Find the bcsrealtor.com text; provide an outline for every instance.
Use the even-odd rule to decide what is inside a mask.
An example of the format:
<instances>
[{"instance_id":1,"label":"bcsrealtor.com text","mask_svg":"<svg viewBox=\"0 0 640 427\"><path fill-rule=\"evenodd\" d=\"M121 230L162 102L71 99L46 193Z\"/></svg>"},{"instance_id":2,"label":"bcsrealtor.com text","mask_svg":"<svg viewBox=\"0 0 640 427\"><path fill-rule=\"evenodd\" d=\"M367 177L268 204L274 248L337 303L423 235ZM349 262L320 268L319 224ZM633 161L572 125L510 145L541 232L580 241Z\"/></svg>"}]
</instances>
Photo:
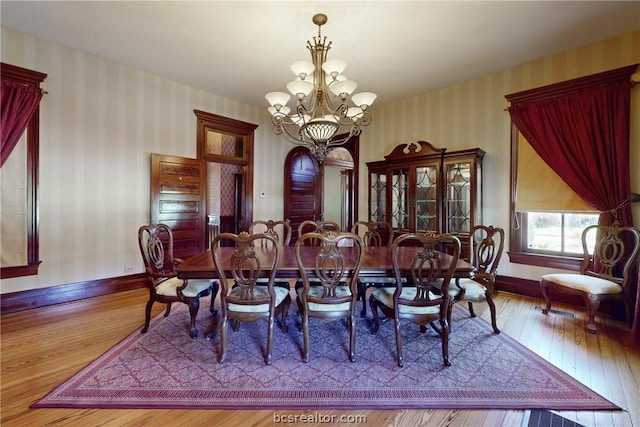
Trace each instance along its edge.
<instances>
[{"instance_id":1,"label":"bcsrealtor.com text","mask_svg":"<svg viewBox=\"0 0 640 427\"><path fill-rule=\"evenodd\" d=\"M367 424L367 417L364 415L349 415L323 414L318 412L301 414L282 414L274 412L273 415L273 419L274 423L321 423L334 424L338 423L351 424Z\"/></svg>"}]
</instances>

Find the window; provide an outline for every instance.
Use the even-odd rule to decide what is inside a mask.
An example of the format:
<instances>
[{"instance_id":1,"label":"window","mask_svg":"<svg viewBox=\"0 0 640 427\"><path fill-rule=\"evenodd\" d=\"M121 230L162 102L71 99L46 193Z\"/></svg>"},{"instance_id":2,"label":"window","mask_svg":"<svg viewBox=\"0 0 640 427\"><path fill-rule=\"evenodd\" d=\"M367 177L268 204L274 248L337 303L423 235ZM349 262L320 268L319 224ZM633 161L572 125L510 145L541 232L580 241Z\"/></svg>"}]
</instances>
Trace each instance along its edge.
<instances>
[{"instance_id":1,"label":"window","mask_svg":"<svg viewBox=\"0 0 640 427\"><path fill-rule=\"evenodd\" d=\"M599 215L595 214L571 213L545 212L528 212L523 215L526 219L526 235L524 241L526 252L564 256L582 256L582 247L581 238L583 230L588 226L597 224Z\"/></svg>"},{"instance_id":2,"label":"window","mask_svg":"<svg viewBox=\"0 0 640 427\"><path fill-rule=\"evenodd\" d=\"M630 193L629 164L629 96L631 85L630 78L639 65L635 64L629 66L505 96L511 104L509 110L512 118L511 149L511 229L508 255L511 262L538 266L578 270L581 262L581 233L588 225L613 221L613 209ZM631 221L631 211L618 213L622 223ZM582 113L598 111L598 115Z\"/></svg>"},{"instance_id":3,"label":"window","mask_svg":"<svg viewBox=\"0 0 640 427\"><path fill-rule=\"evenodd\" d=\"M37 108L25 130L26 138L26 155L24 167L26 182L24 189L25 194L21 196L25 202L25 221L24 228L19 230L26 238L27 250L27 256L25 265L3 266L0 270L0 278L8 278L32 275L37 275L40 262L39 255L38 216L39 209L38 188L39 154L39 112ZM1 71L2 79L17 82L21 84L39 87L47 76L46 74L3 63L1 63Z\"/></svg>"}]
</instances>

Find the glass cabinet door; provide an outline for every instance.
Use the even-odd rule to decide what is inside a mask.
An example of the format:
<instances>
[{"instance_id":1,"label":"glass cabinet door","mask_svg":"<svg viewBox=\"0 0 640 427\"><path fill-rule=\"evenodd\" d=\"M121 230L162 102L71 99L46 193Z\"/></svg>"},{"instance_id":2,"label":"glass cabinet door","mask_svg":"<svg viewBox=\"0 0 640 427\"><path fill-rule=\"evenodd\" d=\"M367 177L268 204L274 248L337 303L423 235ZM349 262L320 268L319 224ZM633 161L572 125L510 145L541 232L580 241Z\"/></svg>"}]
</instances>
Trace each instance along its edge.
<instances>
[{"instance_id":1,"label":"glass cabinet door","mask_svg":"<svg viewBox=\"0 0 640 427\"><path fill-rule=\"evenodd\" d=\"M386 222L388 221L387 208L387 178L386 171L381 172L374 172L370 173L370 185L371 187L369 191L370 197L369 203L370 217L370 221Z\"/></svg>"},{"instance_id":2,"label":"glass cabinet door","mask_svg":"<svg viewBox=\"0 0 640 427\"><path fill-rule=\"evenodd\" d=\"M472 219L471 204L471 162L462 162L447 164L445 172L446 182L446 212L447 232L452 233L470 233Z\"/></svg>"},{"instance_id":3,"label":"glass cabinet door","mask_svg":"<svg viewBox=\"0 0 640 427\"><path fill-rule=\"evenodd\" d=\"M434 166L416 167L415 207L416 209L416 231L429 231L436 232L439 230L438 223L438 169Z\"/></svg>"},{"instance_id":4,"label":"glass cabinet door","mask_svg":"<svg viewBox=\"0 0 640 427\"><path fill-rule=\"evenodd\" d=\"M409 217L408 176L408 169L398 169L396 170L392 170L391 197L391 205L392 209L391 213L391 224L393 229L405 229L409 228Z\"/></svg>"}]
</instances>

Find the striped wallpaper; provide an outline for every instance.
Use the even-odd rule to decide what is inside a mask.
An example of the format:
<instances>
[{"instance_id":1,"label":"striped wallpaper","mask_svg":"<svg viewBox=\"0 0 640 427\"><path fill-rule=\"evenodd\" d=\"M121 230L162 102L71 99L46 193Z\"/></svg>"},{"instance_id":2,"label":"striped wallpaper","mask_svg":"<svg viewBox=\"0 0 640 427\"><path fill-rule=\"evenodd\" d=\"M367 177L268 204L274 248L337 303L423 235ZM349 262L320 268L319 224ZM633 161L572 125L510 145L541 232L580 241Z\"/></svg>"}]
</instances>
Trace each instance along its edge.
<instances>
[{"instance_id":1,"label":"striped wallpaper","mask_svg":"<svg viewBox=\"0 0 640 427\"><path fill-rule=\"evenodd\" d=\"M143 267L137 244L137 228L150 219L150 153L192 157L196 157L196 109L260 125L255 132L255 194L265 193L267 197L254 200L255 217L280 218L283 212L282 199L283 175L272 165L281 164L291 146L273 133L266 109L243 104L138 70L133 69L2 27L1 40L1 61L49 74L42 86L48 93L41 102L40 147L40 215L39 228L41 264L38 275L3 280L0 292L5 293L125 275L125 267L134 267L134 273L143 272Z\"/></svg>"},{"instance_id":2,"label":"striped wallpaper","mask_svg":"<svg viewBox=\"0 0 640 427\"><path fill-rule=\"evenodd\" d=\"M2 280L0 292L5 293L124 275L125 267L134 267L134 272L143 272L136 240L137 227L149 220L149 153L196 157L196 121L193 110L197 109L259 125L255 137L254 218L281 218L283 210L283 178L280 166L292 146L273 134L265 108L247 105L17 32L2 27L1 61L49 74L43 85L48 92L41 104L40 159L40 257L43 261L38 276ZM509 167L509 122L504 95L534 87L640 62L640 31L530 63L445 89L372 109L374 120L360 138L362 162L380 159L397 144L421 139L449 149L480 147L487 151L485 166L484 218L487 223L508 227ZM512 265L505 259L501 265L501 274L537 279L545 269ZM366 167L361 167L360 218L367 216ZM637 119L632 128L632 157L640 156L640 125ZM640 191L640 173L636 167L632 172L632 189ZM632 97L632 114L640 112L640 89ZM640 219L640 207L636 206L635 216Z\"/></svg>"},{"instance_id":3,"label":"striped wallpaper","mask_svg":"<svg viewBox=\"0 0 640 427\"><path fill-rule=\"evenodd\" d=\"M371 125L365 129L361 138L361 151L360 158L362 162L381 159L398 144L418 140L426 140L438 147L445 147L451 150L478 147L487 151L483 163L483 223L504 227L508 234L509 222L510 164L510 116L505 110L509 105L504 95L625 66L640 62L640 30L564 53L548 57L441 90L424 94L398 102L377 107L373 111L374 118ZM631 109L631 187L634 192L640 191L640 84L632 90ZM506 253L500 263L500 274L536 280L550 270L541 268L509 263ZM367 195L364 189L360 193L360 217L367 216ZM640 227L640 203L633 206L636 227ZM367 183L366 168L361 168L360 183ZM640 81L640 72L633 76L634 81Z\"/></svg>"}]
</instances>

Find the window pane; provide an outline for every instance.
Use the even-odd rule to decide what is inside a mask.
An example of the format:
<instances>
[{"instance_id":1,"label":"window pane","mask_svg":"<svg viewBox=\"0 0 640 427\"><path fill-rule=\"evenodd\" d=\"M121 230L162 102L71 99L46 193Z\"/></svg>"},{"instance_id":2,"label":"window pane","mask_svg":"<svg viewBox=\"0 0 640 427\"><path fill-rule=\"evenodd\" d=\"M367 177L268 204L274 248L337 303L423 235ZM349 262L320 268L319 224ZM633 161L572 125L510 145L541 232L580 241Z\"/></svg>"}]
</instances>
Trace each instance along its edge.
<instances>
[{"instance_id":1,"label":"window pane","mask_svg":"<svg viewBox=\"0 0 640 427\"><path fill-rule=\"evenodd\" d=\"M560 252L562 249L562 213L556 213L530 212L526 214L527 220L527 249L537 251L555 251Z\"/></svg>"},{"instance_id":2,"label":"window pane","mask_svg":"<svg viewBox=\"0 0 640 427\"><path fill-rule=\"evenodd\" d=\"M560 254L568 254L577 255L582 254L582 247L581 236L584 229L590 225L597 224L599 214L563 213L533 212L526 213L527 223L527 237L526 246L529 252L554 252Z\"/></svg>"},{"instance_id":3,"label":"window pane","mask_svg":"<svg viewBox=\"0 0 640 427\"><path fill-rule=\"evenodd\" d=\"M582 254L582 232L587 226L597 224L599 214L588 214L566 213L565 216L565 228L564 251L570 253ZM595 235L589 237L595 238Z\"/></svg>"}]
</instances>

